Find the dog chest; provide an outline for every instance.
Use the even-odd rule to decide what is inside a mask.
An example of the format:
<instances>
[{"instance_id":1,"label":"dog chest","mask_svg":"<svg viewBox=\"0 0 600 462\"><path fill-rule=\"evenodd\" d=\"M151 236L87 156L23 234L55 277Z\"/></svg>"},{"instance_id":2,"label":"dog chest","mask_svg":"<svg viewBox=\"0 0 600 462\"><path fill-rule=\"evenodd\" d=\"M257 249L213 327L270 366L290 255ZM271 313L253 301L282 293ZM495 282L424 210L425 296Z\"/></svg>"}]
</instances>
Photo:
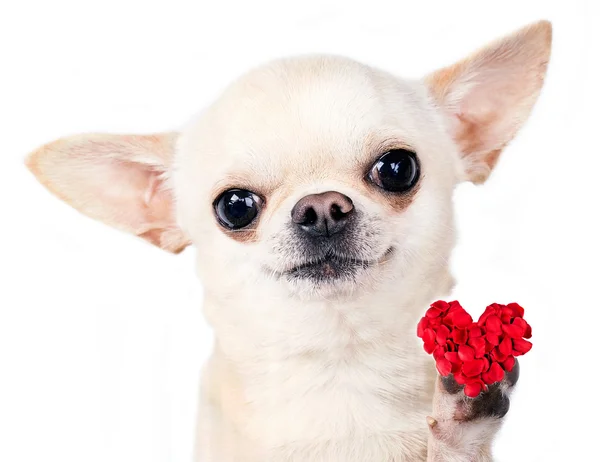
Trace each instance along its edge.
<instances>
[{"instance_id":1,"label":"dog chest","mask_svg":"<svg viewBox=\"0 0 600 462\"><path fill-rule=\"evenodd\" d=\"M246 396L251 406L251 416L246 422L246 430L255 440L261 441L267 451L300 453L315 451L308 460L315 460L319 452L338 454L342 449L356 455L363 452L370 453L377 450L386 451L406 445L420 447L422 441L421 432L425 423L424 418L431 402L431 396L423 378L428 375L409 369L405 360L399 364L381 359L364 363L345 361L334 363L330 361L299 361L292 365L273 365L265 371L261 378L248 387ZM341 460L366 460L354 457ZM329 461L338 460L330 457Z\"/></svg>"}]
</instances>

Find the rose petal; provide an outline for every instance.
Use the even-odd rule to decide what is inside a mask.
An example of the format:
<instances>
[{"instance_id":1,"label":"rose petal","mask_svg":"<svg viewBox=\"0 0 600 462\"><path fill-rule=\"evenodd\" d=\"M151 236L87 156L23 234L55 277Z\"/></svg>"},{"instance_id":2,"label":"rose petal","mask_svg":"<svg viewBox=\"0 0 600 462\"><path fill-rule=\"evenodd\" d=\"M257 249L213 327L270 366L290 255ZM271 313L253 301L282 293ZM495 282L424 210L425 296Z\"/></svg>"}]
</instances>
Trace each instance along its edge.
<instances>
[{"instance_id":1,"label":"rose petal","mask_svg":"<svg viewBox=\"0 0 600 462\"><path fill-rule=\"evenodd\" d=\"M491 305L487 307L486 307L485 311L482 314L477 322L478 326L480 327L484 327L487 319L490 316L495 313L495 308Z\"/></svg>"},{"instance_id":2,"label":"rose petal","mask_svg":"<svg viewBox=\"0 0 600 462\"><path fill-rule=\"evenodd\" d=\"M509 303L506 308L510 308L513 312L513 316L516 317L521 317L521 319L524 315L524 310L519 304L515 303Z\"/></svg>"},{"instance_id":3,"label":"rose petal","mask_svg":"<svg viewBox=\"0 0 600 462\"><path fill-rule=\"evenodd\" d=\"M528 324L527 323L525 334L522 336L527 339L528 339L532 337L532 330L530 325Z\"/></svg>"},{"instance_id":4,"label":"rose petal","mask_svg":"<svg viewBox=\"0 0 600 462\"><path fill-rule=\"evenodd\" d=\"M442 314L442 310L441 310L437 308L432 305L426 312L426 316L429 318L434 318L438 317Z\"/></svg>"},{"instance_id":5,"label":"rose petal","mask_svg":"<svg viewBox=\"0 0 600 462\"><path fill-rule=\"evenodd\" d=\"M436 342L440 345L444 345L450 333L450 330L445 325L441 325L437 330L436 337Z\"/></svg>"},{"instance_id":6,"label":"rose petal","mask_svg":"<svg viewBox=\"0 0 600 462\"><path fill-rule=\"evenodd\" d=\"M505 371L510 372L513 370L516 361L514 357L515 356L510 355L512 356L508 356L506 360L502 363L502 365Z\"/></svg>"},{"instance_id":7,"label":"rose petal","mask_svg":"<svg viewBox=\"0 0 600 462\"><path fill-rule=\"evenodd\" d=\"M501 309L500 313L499 317L500 317L502 323L504 323L508 324L514 316L513 311L512 309L505 306Z\"/></svg>"},{"instance_id":8,"label":"rose petal","mask_svg":"<svg viewBox=\"0 0 600 462\"><path fill-rule=\"evenodd\" d=\"M485 372L489 370L490 366L490 360L486 357L482 357L484 358L480 358L484 361L484 366L483 371Z\"/></svg>"},{"instance_id":9,"label":"rose petal","mask_svg":"<svg viewBox=\"0 0 600 462\"><path fill-rule=\"evenodd\" d=\"M436 361L439 359L444 357L445 355L445 348L442 346L438 346L433 352L433 356Z\"/></svg>"},{"instance_id":10,"label":"rose petal","mask_svg":"<svg viewBox=\"0 0 600 462\"><path fill-rule=\"evenodd\" d=\"M499 382L504 378L504 371L498 362L492 362L492 363L488 371L483 373L482 376L483 382L489 385L494 383Z\"/></svg>"},{"instance_id":11,"label":"rose petal","mask_svg":"<svg viewBox=\"0 0 600 462\"><path fill-rule=\"evenodd\" d=\"M501 319L497 316L495 315L491 315L487 320L485 325L487 332L495 334L499 334L498 335L502 333L502 323Z\"/></svg>"},{"instance_id":12,"label":"rose petal","mask_svg":"<svg viewBox=\"0 0 600 462\"><path fill-rule=\"evenodd\" d=\"M446 352L444 356L445 356L446 360L447 358L451 363L456 364L462 364L462 362L459 357L458 353L454 352Z\"/></svg>"},{"instance_id":13,"label":"rose petal","mask_svg":"<svg viewBox=\"0 0 600 462\"><path fill-rule=\"evenodd\" d=\"M433 329L429 328L424 329L423 340L426 343L430 343L435 342L436 335Z\"/></svg>"},{"instance_id":14,"label":"rose petal","mask_svg":"<svg viewBox=\"0 0 600 462\"><path fill-rule=\"evenodd\" d=\"M430 306L438 309L441 311L445 312L449 309L450 305L448 302L442 300L438 300L430 305Z\"/></svg>"},{"instance_id":15,"label":"rose petal","mask_svg":"<svg viewBox=\"0 0 600 462\"><path fill-rule=\"evenodd\" d=\"M484 338L482 337L478 337L476 338L471 338L468 340L468 344L473 348L475 358L480 358L484 356L486 352L485 349L486 343Z\"/></svg>"},{"instance_id":16,"label":"rose petal","mask_svg":"<svg viewBox=\"0 0 600 462\"><path fill-rule=\"evenodd\" d=\"M442 321L441 317L437 317L433 318L428 318L431 326L440 327L438 326L442 325Z\"/></svg>"},{"instance_id":17,"label":"rose petal","mask_svg":"<svg viewBox=\"0 0 600 462\"><path fill-rule=\"evenodd\" d=\"M532 346L532 343L526 340L522 339L513 339L513 347L515 351L524 354L531 350ZM515 352L513 354L516 356Z\"/></svg>"},{"instance_id":18,"label":"rose petal","mask_svg":"<svg viewBox=\"0 0 600 462\"><path fill-rule=\"evenodd\" d=\"M513 339L522 338L525 333L525 327L523 327L513 323L514 324L502 324L502 328L503 332Z\"/></svg>"},{"instance_id":19,"label":"rose petal","mask_svg":"<svg viewBox=\"0 0 600 462\"><path fill-rule=\"evenodd\" d=\"M518 326L521 330L522 328L522 334L517 337L521 337L530 338L531 336L531 328L527 322L522 318L518 317L513 320L512 324Z\"/></svg>"},{"instance_id":20,"label":"rose petal","mask_svg":"<svg viewBox=\"0 0 600 462\"><path fill-rule=\"evenodd\" d=\"M505 361L508 356L508 355L502 353L499 349L500 348L495 348L490 354L490 356L492 360L497 362L501 362Z\"/></svg>"},{"instance_id":21,"label":"rose petal","mask_svg":"<svg viewBox=\"0 0 600 462\"><path fill-rule=\"evenodd\" d=\"M484 383L490 385L494 383L491 379L489 372L484 372L481 374L481 378Z\"/></svg>"},{"instance_id":22,"label":"rose petal","mask_svg":"<svg viewBox=\"0 0 600 462\"><path fill-rule=\"evenodd\" d=\"M417 335L419 338L423 338L424 333L425 329L429 327L429 321L427 317L423 317L419 322L417 326Z\"/></svg>"},{"instance_id":23,"label":"rose petal","mask_svg":"<svg viewBox=\"0 0 600 462\"><path fill-rule=\"evenodd\" d=\"M513 347L511 339L509 337L505 337L499 345L498 348L501 353L506 356L510 355L512 352Z\"/></svg>"},{"instance_id":24,"label":"rose petal","mask_svg":"<svg viewBox=\"0 0 600 462\"><path fill-rule=\"evenodd\" d=\"M437 369L442 376L446 376L450 374L452 370L452 364L448 360L444 358L441 358L436 361L436 365Z\"/></svg>"},{"instance_id":25,"label":"rose petal","mask_svg":"<svg viewBox=\"0 0 600 462\"><path fill-rule=\"evenodd\" d=\"M456 372L458 373L454 373L454 378L458 385L465 385L468 381L469 380L465 375L460 372Z\"/></svg>"},{"instance_id":26,"label":"rose petal","mask_svg":"<svg viewBox=\"0 0 600 462\"><path fill-rule=\"evenodd\" d=\"M473 382L468 382L465 386L464 391L465 395L472 398L476 398L483 390L483 385L481 381L471 381Z\"/></svg>"},{"instance_id":27,"label":"rose petal","mask_svg":"<svg viewBox=\"0 0 600 462\"><path fill-rule=\"evenodd\" d=\"M447 340L446 345L446 347L447 351L451 351L456 352L457 350L457 345L453 342L451 340Z\"/></svg>"},{"instance_id":28,"label":"rose petal","mask_svg":"<svg viewBox=\"0 0 600 462\"><path fill-rule=\"evenodd\" d=\"M443 320L446 325L453 327L458 327L462 328L467 327L468 324L472 323L472 319L470 315L456 302L450 302L450 308L447 313ZM470 318L470 322L465 322Z\"/></svg>"},{"instance_id":29,"label":"rose petal","mask_svg":"<svg viewBox=\"0 0 600 462\"><path fill-rule=\"evenodd\" d=\"M424 345L424 349L428 354L432 354L436 347L437 347L435 343L435 334L433 330L431 329L425 329L425 331L423 337Z\"/></svg>"},{"instance_id":30,"label":"rose petal","mask_svg":"<svg viewBox=\"0 0 600 462\"><path fill-rule=\"evenodd\" d=\"M475 359L464 363L462 367L462 373L468 377L475 377L481 374L483 371L485 363L482 359Z\"/></svg>"},{"instance_id":31,"label":"rose petal","mask_svg":"<svg viewBox=\"0 0 600 462\"><path fill-rule=\"evenodd\" d=\"M467 341L469 335L466 329L460 329L458 328L453 330L451 335L455 343L460 344L465 344Z\"/></svg>"},{"instance_id":32,"label":"rose petal","mask_svg":"<svg viewBox=\"0 0 600 462\"><path fill-rule=\"evenodd\" d=\"M473 348L467 345L460 345L458 348L458 355L461 361L465 362L474 360L475 358L475 352Z\"/></svg>"},{"instance_id":33,"label":"rose petal","mask_svg":"<svg viewBox=\"0 0 600 462\"><path fill-rule=\"evenodd\" d=\"M473 321L472 318L466 311L462 310L463 311L457 311L455 315L453 317L455 326L459 328L465 328L470 325Z\"/></svg>"},{"instance_id":34,"label":"rose petal","mask_svg":"<svg viewBox=\"0 0 600 462\"><path fill-rule=\"evenodd\" d=\"M483 330L475 323L474 323L468 328L470 338L478 338L483 336Z\"/></svg>"},{"instance_id":35,"label":"rose petal","mask_svg":"<svg viewBox=\"0 0 600 462\"><path fill-rule=\"evenodd\" d=\"M486 340L491 344L495 346L499 344L500 340L498 335L490 332L487 332L485 335Z\"/></svg>"},{"instance_id":36,"label":"rose petal","mask_svg":"<svg viewBox=\"0 0 600 462\"><path fill-rule=\"evenodd\" d=\"M523 318L519 317L515 317L512 322L513 325L516 325L523 328L524 329L526 328L528 324L527 323Z\"/></svg>"},{"instance_id":37,"label":"rose petal","mask_svg":"<svg viewBox=\"0 0 600 462\"><path fill-rule=\"evenodd\" d=\"M450 301L448 304L448 312L452 312L458 310L464 310L464 309L460 304L458 301L454 300L455 301Z\"/></svg>"}]
</instances>

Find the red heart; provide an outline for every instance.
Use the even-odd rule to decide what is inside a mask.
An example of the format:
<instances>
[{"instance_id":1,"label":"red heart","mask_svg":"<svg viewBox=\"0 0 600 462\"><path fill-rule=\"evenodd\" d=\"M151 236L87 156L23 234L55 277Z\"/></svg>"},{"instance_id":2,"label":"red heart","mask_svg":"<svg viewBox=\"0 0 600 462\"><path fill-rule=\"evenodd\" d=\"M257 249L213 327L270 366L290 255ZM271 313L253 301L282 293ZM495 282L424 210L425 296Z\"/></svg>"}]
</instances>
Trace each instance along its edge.
<instances>
[{"instance_id":1,"label":"red heart","mask_svg":"<svg viewBox=\"0 0 600 462\"><path fill-rule=\"evenodd\" d=\"M505 372L511 372L515 363L515 357L527 353L533 344L525 339L531 338L531 328L524 318L524 309L516 303L505 305L494 303L488 306L477 322L473 322L472 318L457 301L447 302L440 300L433 303L417 325L417 334L424 342L424 348L427 353L433 354L439 372L443 377L452 374L459 385L465 385L464 394L470 397L476 397L490 385L503 380Z\"/></svg>"}]
</instances>

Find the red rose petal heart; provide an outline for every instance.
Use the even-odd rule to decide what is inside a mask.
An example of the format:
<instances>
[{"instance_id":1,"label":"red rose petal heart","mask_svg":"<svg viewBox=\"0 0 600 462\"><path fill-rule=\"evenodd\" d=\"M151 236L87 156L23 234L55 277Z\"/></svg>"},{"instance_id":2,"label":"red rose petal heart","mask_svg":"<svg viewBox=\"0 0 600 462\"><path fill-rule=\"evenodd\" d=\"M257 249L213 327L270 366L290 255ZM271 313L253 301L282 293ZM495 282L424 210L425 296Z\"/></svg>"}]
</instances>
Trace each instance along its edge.
<instances>
[{"instance_id":1,"label":"red rose petal heart","mask_svg":"<svg viewBox=\"0 0 600 462\"><path fill-rule=\"evenodd\" d=\"M417 335L424 341L424 350L429 354L433 354L439 372L443 377L452 374L459 385L464 385L465 396L476 397L490 385L503 380L505 372L513 371L516 356L525 355L532 347L532 343L528 340L532 334L530 325L524 320L524 309L516 303L505 305L494 303L488 306L475 323L472 318L457 301L447 302L440 300L432 304L417 326Z\"/></svg>"}]
</instances>

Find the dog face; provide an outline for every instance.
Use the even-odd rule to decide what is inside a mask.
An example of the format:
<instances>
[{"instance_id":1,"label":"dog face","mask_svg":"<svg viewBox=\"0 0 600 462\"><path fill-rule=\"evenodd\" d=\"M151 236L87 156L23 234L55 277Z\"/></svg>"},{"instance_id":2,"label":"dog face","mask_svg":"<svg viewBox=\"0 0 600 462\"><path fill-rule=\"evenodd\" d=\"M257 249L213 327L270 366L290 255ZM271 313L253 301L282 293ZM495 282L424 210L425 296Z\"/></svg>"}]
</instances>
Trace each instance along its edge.
<instances>
[{"instance_id":1,"label":"dog face","mask_svg":"<svg viewBox=\"0 0 600 462\"><path fill-rule=\"evenodd\" d=\"M199 265L220 280L229 275L237 280L251 279L254 292L276 282L296 297L328 297L356 292L357 288L368 292L390 276L409 271L421 271L420 264L441 264L448 256L451 239L451 194L459 174L458 153L422 87L338 57L308 57L279 61L253 71L229 88L219 101L181 135L173 176L181 224L200 250ZM428 262L431 253L437 257Z\"/></svg>"},{"instance_id":2,"label":"dog face","mask_svg":"<svg viewBox=\"0 0 600 462\"><path fill-rule=\"evenodd\" d=\"M198 250L198 267L208 293L226 299L262 296L308 300L372 296L376 293L388 293L406 286L438 286L448 279L447 263L453 242L452 217L452 191L457 182L468 180L481 184L488 176L500 154L528 116L541 88L550 51L551 27L543 21L492 44L468 58L417 81L407 81L347 59L328 56L305 57L275 61L249 73L230 86L219 99L180 132L141 136L85 135L58 140L31 154L27 165L49 189L81 212L137 235L174 253L193 242Z\"/></svg>"}]
</instances>

